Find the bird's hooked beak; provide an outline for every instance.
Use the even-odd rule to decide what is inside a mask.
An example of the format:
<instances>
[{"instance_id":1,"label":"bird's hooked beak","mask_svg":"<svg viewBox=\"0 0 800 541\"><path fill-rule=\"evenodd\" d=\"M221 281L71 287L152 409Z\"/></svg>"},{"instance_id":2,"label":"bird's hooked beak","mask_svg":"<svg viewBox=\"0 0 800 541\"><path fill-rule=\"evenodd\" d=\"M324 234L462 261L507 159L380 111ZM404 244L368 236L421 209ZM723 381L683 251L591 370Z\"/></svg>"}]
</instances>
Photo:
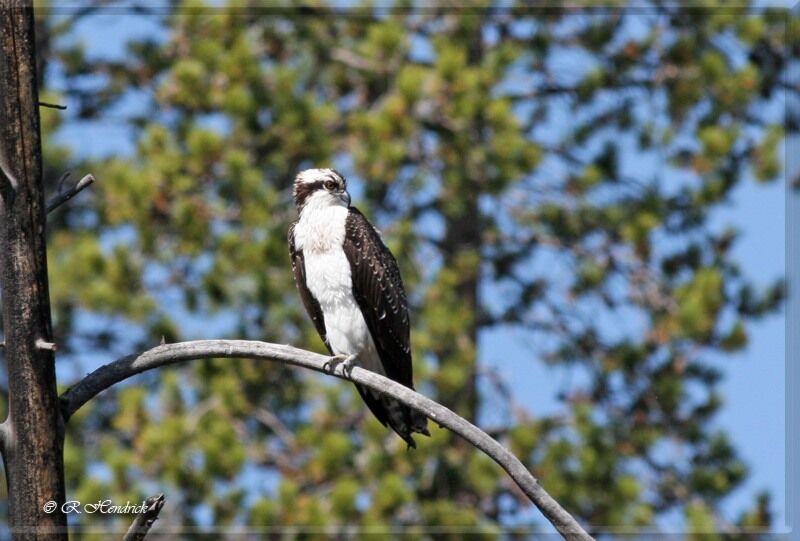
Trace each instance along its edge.
<instances>
[{"instance_id":1,"label":"bird's hooked beak","mask_svg":"<svg viewBox=\"0 0 800 541\"><path fill-rule=\"evenodd\" d=\"M351 202L351 198L349 194L346 190L343 190L339 195L340 199L344 202L347 207L349 207Z\"/></svg>"}]
</instances>

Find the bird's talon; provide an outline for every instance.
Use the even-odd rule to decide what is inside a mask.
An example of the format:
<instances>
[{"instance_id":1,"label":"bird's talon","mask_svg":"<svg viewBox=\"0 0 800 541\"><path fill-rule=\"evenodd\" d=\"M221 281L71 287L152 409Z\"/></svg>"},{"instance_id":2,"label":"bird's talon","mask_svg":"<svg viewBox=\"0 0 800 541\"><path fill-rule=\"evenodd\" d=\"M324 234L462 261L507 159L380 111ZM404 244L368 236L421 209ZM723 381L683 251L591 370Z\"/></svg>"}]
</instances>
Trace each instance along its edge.
<instances>
[{"instance_id":1,"label":"bird's talon","mask_svg":"<svg viewBox=\"0 0 800 541\"><path fill-rule=\"evenodd\" d=\"M342 365L343 372L349 377L354 365L353 361L354 361L357 355L348 355L340 354L331 357L329 360L324 363L323 368L330 371L332 373L338 365Z\"/></svg>"}]
</instances>

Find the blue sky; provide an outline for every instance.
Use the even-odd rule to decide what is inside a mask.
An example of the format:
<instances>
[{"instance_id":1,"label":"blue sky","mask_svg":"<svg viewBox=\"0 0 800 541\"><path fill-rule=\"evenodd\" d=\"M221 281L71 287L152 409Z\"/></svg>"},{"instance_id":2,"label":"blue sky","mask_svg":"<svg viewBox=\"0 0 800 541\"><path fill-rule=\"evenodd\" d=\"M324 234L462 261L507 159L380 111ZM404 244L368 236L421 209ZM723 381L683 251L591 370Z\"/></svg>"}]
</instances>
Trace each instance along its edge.
<instances>
[{"instance_id":1,"label":"blue sky","mask_svg":"<svg viewBox=\"0 0 800 541\"><path fill-rule=\"evenodd\" d=\"M752 470L743 488L731 496L725 504L731 516L753 501L753 495L765 489L772 493L776 513L775 529L780 532L786 516L785 489L785 436L786 410L785 383L786 363L785 318L783 312L751 324L747 350L736 355L711 359L714 364L724 369L726 376L720 388L726 402L714 425L730 433L741 455ZM744 182L736 191L731 203L718 211L713 225L733 224L743 232L734 252L746 275L765 285L786 274L786 217L787 199L784 184L758 185L754 182ZM516 398L538 415L560 409L553 392L564 386L571 376L564 371L548 368L541 363L530 362L531 352L525 344L525 337L503 331L488 334L481 343L482 359L487 365L497 366L509 381L525 383L512 385ZM91 52L108 56L124 54L124 41L136 36L150 34L155 28L145 20L113 12L88 19L76 33ZM59 137L65 142L80 141L80 153L86 156L97 156L129 153L132 149L129 134L122 124L111 118L97 122L74 124L63 130ZM665 525L679 531L680 522ZM102 171L93 171L98 178L102 183ZM136 99L132 101L123 107L136 107Z\"/></svg>"}]
</instances>

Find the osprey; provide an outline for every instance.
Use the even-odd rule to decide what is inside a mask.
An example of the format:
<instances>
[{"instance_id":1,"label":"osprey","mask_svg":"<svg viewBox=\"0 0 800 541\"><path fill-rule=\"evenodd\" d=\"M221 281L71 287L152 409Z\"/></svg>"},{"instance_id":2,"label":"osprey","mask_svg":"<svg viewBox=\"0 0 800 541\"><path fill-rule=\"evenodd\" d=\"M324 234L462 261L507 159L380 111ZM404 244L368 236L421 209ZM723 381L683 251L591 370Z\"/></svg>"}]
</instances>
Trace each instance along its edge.
<instances>
[{"instance_id":1,"label":"osprey","mask_svg":"<svg viewBox=\"0 0 800 541\"><path fill-rule=\"evenodd\" d=\"M289 228L289 247L295 280L303 303L317 330L331 354L347 368L355 364L383 375L413 389L408 308L402 281L396 261L377 231L358 209L350 206L350 198L344 177L332 169L309 169L298 174L294 183L294 198L300 216ZM355 386L368 407L384 426L388 425L412 447L416 447L412 432L429 435L425 416L393 399L362 386Z\"/></svg>"}]
</instances>

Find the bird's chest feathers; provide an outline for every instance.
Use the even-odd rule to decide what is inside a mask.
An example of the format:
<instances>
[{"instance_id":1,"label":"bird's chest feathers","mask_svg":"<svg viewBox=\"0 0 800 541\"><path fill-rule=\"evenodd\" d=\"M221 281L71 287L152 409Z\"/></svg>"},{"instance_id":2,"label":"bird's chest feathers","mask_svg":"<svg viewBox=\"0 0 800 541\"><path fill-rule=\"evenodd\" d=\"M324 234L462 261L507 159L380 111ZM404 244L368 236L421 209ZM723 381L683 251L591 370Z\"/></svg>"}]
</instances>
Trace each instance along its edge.
<instances>
[{"instance_id":1,"label":"bird's chest feathers","mask_svg":"<svg viewBox=\"0 0 800 541\"><path fill-rule=\"evenodd\" d=\"M298 250L302 250L304 254L307 286L323 308L343 301L342 296L352 297L352 287L350 265L342 248L345 237L345 225L348 209L343 207L328 207L309 212L305 208L295 228L295 243Z\"/></svg>"},{"instance_id":2,"label":"bird's chest feathers","mask_svg":"<svg viewBox=\"0 0 800 541\"><path fill-rule=\"evenodd\" d=\"M303 251L306 256L313 254L322 254L330 252L336 249L341 250L345 237L345 224L348 213L348 208L339 206L329 206L318 208L304 208L295 229L295 240L296 248Z\"/></svg>"}]
</instances>

